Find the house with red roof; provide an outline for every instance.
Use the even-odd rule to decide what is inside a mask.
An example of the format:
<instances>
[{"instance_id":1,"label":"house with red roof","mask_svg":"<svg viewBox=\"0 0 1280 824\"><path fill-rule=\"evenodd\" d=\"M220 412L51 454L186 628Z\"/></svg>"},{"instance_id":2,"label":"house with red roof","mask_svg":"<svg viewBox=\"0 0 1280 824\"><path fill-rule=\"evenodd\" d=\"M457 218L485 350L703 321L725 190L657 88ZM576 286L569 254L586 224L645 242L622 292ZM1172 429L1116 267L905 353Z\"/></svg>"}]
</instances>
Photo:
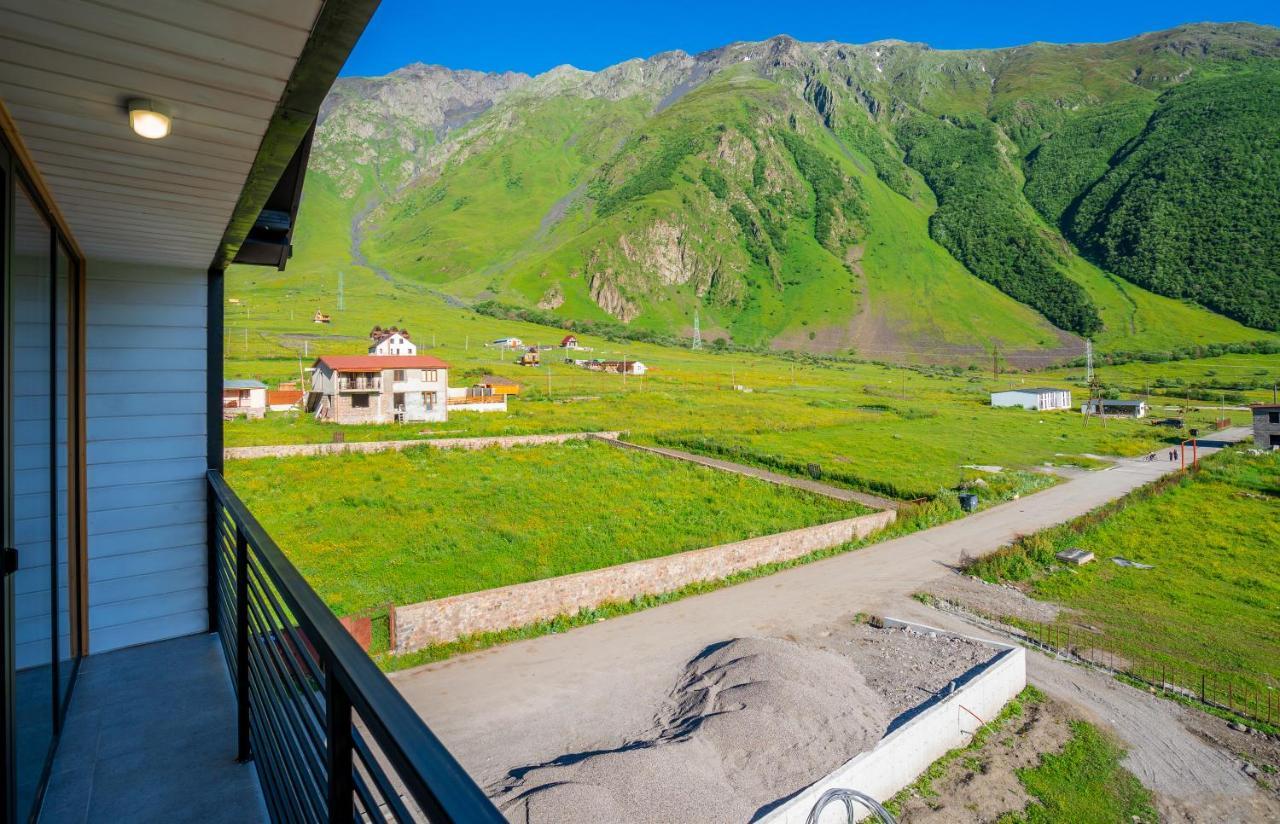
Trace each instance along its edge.
<instances>
[{"instance_id":1,"label":"house with red roof","mask_svg":"<svg viewBox=\"0 0 1280 824\"><path fill-rule=\"evenodd\" d=\"M320 420L343 424L447 421L448 364L436 357L424 355L326 355L317 359L314 365L310 390L307 396L307 411Z\"/></svg>"}]
</instances>

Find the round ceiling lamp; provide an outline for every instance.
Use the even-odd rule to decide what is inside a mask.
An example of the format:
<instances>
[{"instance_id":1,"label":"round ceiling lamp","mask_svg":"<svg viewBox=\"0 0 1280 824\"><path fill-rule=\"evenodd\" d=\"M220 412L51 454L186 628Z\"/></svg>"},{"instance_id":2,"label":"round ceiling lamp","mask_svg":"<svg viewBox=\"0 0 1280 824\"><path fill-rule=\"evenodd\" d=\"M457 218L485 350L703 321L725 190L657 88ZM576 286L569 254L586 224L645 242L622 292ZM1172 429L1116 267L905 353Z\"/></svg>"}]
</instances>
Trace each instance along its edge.
<instances>
[{"instance_id":1,"label":"round ceiling lamp","mask_svg":"<svg viewBox=\"0 0 1280 824\"><path fill-rule=\"evenodd\" d=\"M171 130L171 117L169 108L157 100L142 98L132 98L127 103L130 125L134 132L140 136L149 139L160 139L169 135Z\"/></svg>"}]
</instances>

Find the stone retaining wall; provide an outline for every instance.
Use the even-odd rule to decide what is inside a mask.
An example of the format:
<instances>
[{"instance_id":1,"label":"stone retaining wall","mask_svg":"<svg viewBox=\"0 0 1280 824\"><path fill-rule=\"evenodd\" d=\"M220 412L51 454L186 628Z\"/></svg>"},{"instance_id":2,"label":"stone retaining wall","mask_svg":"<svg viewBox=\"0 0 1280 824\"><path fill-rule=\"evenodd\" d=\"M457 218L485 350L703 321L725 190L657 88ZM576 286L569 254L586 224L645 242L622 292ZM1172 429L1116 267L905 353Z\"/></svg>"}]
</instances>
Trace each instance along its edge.
<instances>
[{"instance_id":1,"label":"stone retaining wall","mask_svg":"<svg viewBox=\"0 0 1280 824\"><path fill-rule=\"evenodd\" d=\"M638 596L666 593L696 582L717 580L757 566L789 560L865 537L895 521L896 513L890 510L805 528L580 573L396 607L395 618L397 628L395 652L404 653L473 633L502 631L577 612L611 602L626 602Z\"/></svg>"},{"instance_id":2,"label":"stone retaining wall","mask_svg":"<svg viewBox=\"0 0 1280 824\"><path fill-rule=\"evenodd\" d=\"M283 457L397 451L420 446L428 446L441 449L461 449L506 448L529 445L556 444L595 437L618 438L619 432L575 432L543 435L521 435L488 437L448 438L340 443L322 443L235 447L224 449L225 459L252 459L268 457Z\"/></svg>"}]
</instances>

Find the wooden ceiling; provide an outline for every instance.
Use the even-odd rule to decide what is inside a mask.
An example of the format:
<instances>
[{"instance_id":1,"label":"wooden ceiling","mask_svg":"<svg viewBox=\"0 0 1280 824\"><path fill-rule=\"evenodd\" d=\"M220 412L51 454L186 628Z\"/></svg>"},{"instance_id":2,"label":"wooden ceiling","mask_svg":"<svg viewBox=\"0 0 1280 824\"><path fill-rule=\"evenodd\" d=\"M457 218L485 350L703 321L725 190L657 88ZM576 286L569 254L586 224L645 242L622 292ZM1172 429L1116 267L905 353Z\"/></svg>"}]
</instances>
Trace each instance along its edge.
<instances>
[{"instance_id":1,"label":"wooden ceiling","mask_svg":"<svg viewBox=\"0 0 1280 824\"><path fill-rule=\"evenodd\" d=\"M311 0L0 0L0 97L86 256L116 261L208 267L213 260L277 106L324 2ZM172 134L156 142L136 136L130 128L124 102L134 97L160 99L172 109Z\"/></svg>"}]
</instances>

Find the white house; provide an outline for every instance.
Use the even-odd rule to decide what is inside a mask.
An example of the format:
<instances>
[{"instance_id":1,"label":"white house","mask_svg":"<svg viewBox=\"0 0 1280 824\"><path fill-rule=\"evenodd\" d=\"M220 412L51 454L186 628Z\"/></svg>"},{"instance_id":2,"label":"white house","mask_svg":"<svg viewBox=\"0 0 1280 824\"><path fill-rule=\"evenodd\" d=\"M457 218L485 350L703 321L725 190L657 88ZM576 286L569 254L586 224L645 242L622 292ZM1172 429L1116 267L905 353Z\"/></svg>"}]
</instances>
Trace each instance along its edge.
<instances>
[{"instance_id":1,"label":"white house","mask_svg":"<svg viewBox=\"0 0 1280 824\"><path fill-rule=\"evenodd\" d=\"M383 356L412 356L417 354L417 347L411 340L407 330L400 330L394 327L387 329L376 327L370 332L371 344L368 349L368 354Z\"/></svg>"},{"instance_id":2,"label":"white house","mask_svg":"<svg viewBox=\"0 0 1280 824\"><path fill-rule=\"evenodd\" d=\"M223 418L243 416L250 418L264 418L267 403L267 388L264 383L254 380L224 380L223 389Z\"/></svg>"},{"instance_id":3,"label":"white house","mask_svg":"<svg viewBox=\"0 0 1280 824\"><path fill-rule=\"evenodd\" d=\"M514 337L509 337L492 341L489 345L503 348L518 349L523 347L524 345L521 339Z\"/></svg>"},{"instance_id":4,"label":"white house","mask_svg":"<svg viewBox=\"0 0 1280 824\"><path fill-rule=\"evenodd\" d=\"M1063 389L1039 387L1041 388L1020 388L991 392L991 407L1021 407L1025 409L1039 411L1070 409L1072 405L1071 392Z\"/></svg>"},{"instance_id":5,"label":"white house","mask_svg":"<svg viewBox=\"0 0 1280 824\"><path fill-rule=\"evenodd\" d=\"M1086 401L1081 407L1082 414L1099 414L1107 416L1141 418L1145 417L1149 411L1148 404L1143 400L1124 400L1102 399Z\"/></svg>"}]
</instances>

